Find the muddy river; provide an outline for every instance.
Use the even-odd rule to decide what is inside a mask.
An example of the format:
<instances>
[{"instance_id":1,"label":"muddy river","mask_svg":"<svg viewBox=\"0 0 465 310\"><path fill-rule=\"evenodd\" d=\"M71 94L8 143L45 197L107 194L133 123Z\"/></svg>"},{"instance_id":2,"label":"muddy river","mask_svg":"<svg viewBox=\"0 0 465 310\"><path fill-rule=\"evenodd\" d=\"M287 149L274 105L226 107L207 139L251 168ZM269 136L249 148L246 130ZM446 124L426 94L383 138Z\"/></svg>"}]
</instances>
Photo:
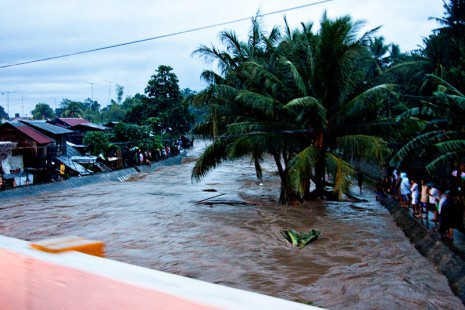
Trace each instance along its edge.
<instances>
[{"instance_id":1,"label":"muddy river","mask_svg":"<svg viewBox=\"0 0 465 310\"><path fill-rule=\"evenodd\" d=\"M180 165L159 168L152 173L138 175L124 182L111 182L91 185L26 198L2 199L0 206L0 234L31 241L54 236L76 235L105 242L107 258L228 286L307 303L330 309L465 309L461 301L452 292L446 280L428 260L419 254L397 226L386 209L375 201L373 192L365 190L363 197L369 201L363 203L341 202L317 202L285 207L278 204L279 184L273 165L265 165L263 181L257 182L251 163L246 159L221 165L201 182L192 184L190 176L193 161L204 145L199 141ZM302 249L294 248L280 234L281 229L293 229L300 232L316 229L321 231L320 237Z\"/></svg>"}]
</instances>

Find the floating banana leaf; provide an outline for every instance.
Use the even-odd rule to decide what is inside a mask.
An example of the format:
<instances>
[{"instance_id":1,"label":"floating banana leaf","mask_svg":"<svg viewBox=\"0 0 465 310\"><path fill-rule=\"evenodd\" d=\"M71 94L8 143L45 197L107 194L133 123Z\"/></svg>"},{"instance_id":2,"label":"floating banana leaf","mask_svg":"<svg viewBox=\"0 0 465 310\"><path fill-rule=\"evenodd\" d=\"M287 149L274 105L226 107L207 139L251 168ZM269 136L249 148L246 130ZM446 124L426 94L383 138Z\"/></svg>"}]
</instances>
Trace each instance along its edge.
<instances>
[{"instance_id":1,"label":"floating banana leaf","mask_svg":"<svg viewBox=\"0 0 465 310\"><path fill-rule=\"evenodd\" d=\"M320 234L321 232L317 230L312 229L308 234L302 233L304 234L300 234L293 230L282 230L280 231L283 237L294 246L298 246L302 248L312 241L316 240Z\"/></svg>"}]
</instances>

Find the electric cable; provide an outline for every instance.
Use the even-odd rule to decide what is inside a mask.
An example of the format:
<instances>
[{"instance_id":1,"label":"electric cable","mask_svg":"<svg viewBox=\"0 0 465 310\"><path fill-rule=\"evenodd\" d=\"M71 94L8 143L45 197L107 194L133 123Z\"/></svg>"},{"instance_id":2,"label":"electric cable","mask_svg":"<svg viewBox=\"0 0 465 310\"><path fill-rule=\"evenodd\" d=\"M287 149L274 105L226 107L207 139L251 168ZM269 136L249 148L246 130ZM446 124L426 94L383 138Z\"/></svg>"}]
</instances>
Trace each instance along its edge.
<instances>
[{"instance_id":1,"label":"electric cable","mask_svg":"<svg viewBox=\"0 0 465 310\"><path fill-rule=\"evenodd\" d=\"M170 37L184 34L203 30L217 27L250 20L250 16L246 18L243 18L225 22L190 29L152 37L128 42L111 45L87 50L54 56L11 64L3 65L0 66L0 69L17 66L47 61L62 58L84 54L125 46ZM334 1L335 0L324 0L316 2L295 7L280 10L262 14L257 14L256 17L263 17L277 14L321 4Z\"/></svg>"}]
</instances>

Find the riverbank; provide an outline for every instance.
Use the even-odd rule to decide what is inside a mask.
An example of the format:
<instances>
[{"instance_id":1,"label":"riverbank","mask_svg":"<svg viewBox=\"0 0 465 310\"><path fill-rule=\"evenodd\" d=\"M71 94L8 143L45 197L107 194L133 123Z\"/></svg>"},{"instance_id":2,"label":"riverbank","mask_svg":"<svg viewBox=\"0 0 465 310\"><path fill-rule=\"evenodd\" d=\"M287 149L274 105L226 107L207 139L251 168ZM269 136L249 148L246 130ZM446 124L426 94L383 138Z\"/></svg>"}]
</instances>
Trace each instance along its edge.
<instances>
[{"instance_id":1,"label":"riverbank","mask_svg":"<svg viewBox=\"0 0 465 310\"><path fill-rule=\"evenodd\" d=\"M416 218L412 217L408 210L403 208L391 197L387 195L379 200L389 211L398 225L420 253L427 258L446 276L453 291L462 301L465 305L465 235L461 232L455 230L454 238L454 242L448 241L446 244L435 231L434 223L429 222ZM428 218L433 218L431 214Z\"/></svg>"},{"instance_id":2,"label":"riverbank","mask_svg":"<svg viewBox=\"0 0 465 310\"><path fill-rule=\"evenodd\" d=\"M138 174L145 173L151 173L159 167L175 165L180 164L184 154L162 160L157 162L153 162L150 166L146 165L122 169L109 172L100 172L85 176L77 177L72 177L65 180L42 184L36 184L25 186L20 186L0 191L0 198L4 199L13 198L18 198L43 194L49 192L65 190L98 183L113 182L123 182Z\"/></svg>"}]
</instances>

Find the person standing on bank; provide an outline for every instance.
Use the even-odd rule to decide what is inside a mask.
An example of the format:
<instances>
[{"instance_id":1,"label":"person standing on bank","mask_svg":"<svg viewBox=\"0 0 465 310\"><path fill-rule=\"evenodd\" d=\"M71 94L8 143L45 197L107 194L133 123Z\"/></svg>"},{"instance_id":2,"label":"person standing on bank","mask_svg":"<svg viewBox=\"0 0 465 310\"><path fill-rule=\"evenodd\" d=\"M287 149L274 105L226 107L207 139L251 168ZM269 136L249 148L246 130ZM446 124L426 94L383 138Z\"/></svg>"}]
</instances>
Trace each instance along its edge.
<instances>
[{"instance_id":1,"label":"person standing on bank","mask_svg":"<svg viewBox=\"0 0 465 310\"><path fill-rule=\"evenodd\" d=\"M405 208L408 208L410 203L410 198L411 194L409 178L408 178L406 173L401 173L400 176L401 180L400 185L400 192L402 201L401 202L401 206Z\"/></svg>"},{"instance_id":2,"label":"person standing on bank","mask_svg":"<svg viewBox=\"0 0 465 310\"><path fill-rule=\"evenodd\" d=\"M428 213L429 193L429 189L427 185L426 186L426 182L423 178L421 181L421 190L420 207L420 211L422 214L425 213L425 219L428 219Z\"/></svg>"},{"instance_id":3,"label":"person standing on bank","mask_svg":"<svg viewBox=\"0 0 465 310\"><path fill-rule=\"evenodd\" d=\"M358 169L357 178L358 184L360 192L361 195L362 193L363 180L364 178L363 173L359 170Z\"/></svg>"},{"instance_id":4,"label":"person standing on bank","mask_svg":"<svg viewBox=\"0 0 465 310\"><path fill-rule=\"evenodd\" d=\"M455 203L450 191L446 190L442 195L441 204L441 208L439 212L440 214L440 223L438 232L447 240L453 240L453 228L457 228L455 216L456 215L455 208Z\"/></svg>"},{"instance_id":5,"label":"person standing on bank","mask_svg":"<svg viewBox=\"0 0 465 310\"><path fill-rule=\"evenodd\" d=\"M419 187L417 183L412 179L411 181L411 185L410 189L411 193L411 202L413 214L416 217L421 217L421 213L419 201Z\"/></svg>"}]
</instances>

